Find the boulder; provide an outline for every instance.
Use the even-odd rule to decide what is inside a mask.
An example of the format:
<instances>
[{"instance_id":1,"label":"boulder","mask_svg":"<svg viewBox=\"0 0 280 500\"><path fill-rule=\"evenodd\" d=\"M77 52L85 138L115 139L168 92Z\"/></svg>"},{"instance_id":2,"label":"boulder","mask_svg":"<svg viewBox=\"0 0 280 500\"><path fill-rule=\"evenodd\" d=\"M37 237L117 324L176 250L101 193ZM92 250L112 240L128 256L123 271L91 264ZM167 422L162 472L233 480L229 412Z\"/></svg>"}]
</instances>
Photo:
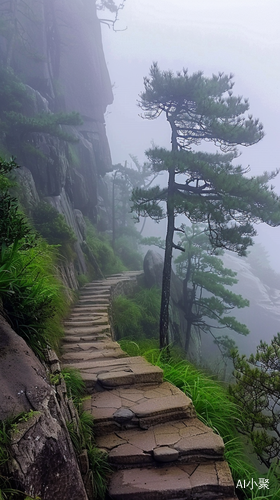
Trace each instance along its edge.
<instances>
[{"instance_id":1,"label":"boulder","mask_svg":"<svg viewBox=\"0 0 280 500\"><path fill-rule=\"evenodd\" d=\"M163 261L163 257L159 253L149 249L144 258L143 266L145 278L146 285L150 288L150 287L155 286L161 287L162 285Z\"/></svg>"}]
</instances>

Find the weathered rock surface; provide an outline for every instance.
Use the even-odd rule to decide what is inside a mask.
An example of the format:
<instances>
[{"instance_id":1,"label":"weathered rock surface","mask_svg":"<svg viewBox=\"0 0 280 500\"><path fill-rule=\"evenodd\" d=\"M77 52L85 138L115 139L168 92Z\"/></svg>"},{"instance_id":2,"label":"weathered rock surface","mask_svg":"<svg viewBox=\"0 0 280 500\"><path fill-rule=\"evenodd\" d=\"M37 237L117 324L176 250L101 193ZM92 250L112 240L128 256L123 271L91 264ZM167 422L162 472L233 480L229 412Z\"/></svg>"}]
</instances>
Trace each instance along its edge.
<instances>
[{"instance_id":1,"label":"weathered rock surface","mask_svg":"<svg viewBox=\"0 0 280 500\"><path fill-rule=\"evenodd\" d=\"M12 437L12 462L10 466L10 475L16 483L19 488L32 497L38 496L44 500L68 500L73 497L82 500L87 499L82 479L62 412L54 390L48 382L46 371L22 338L18 336L0 315L0 420L15 416L22 412L31 412L26 420L19 423Z\"/></svg>"}]
</instances>

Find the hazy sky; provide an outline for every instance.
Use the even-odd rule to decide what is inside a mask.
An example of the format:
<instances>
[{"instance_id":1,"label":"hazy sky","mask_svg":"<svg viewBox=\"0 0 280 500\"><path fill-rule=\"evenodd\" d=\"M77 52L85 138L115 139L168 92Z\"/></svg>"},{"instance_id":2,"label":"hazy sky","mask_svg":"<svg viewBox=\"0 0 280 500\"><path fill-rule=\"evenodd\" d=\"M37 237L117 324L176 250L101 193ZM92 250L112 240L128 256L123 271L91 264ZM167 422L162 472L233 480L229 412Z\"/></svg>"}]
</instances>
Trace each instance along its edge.
<instances>
[{"instance_id":1,"label":"hazy sky","mask_svg":"<svg viewBox=\"0 0 280 500\"><path fill-rule=\"evenodd\" d=\"M151 146L151 140L157 145L169 147L170 141L170 132L168 124L162 118L152 121L144 120L139 116L141 112L136 103L139 94L143 89L143 77L148 75L151 62L157 61L161 70L170 69L176 71L187 67L190 73L201 69L207 77L217 72L234 73L234 93L249 98L250 112L262 121L266 135L264 139L258 144L248 148L241 148L242 154L239 161L245 166L250 165L252 175L280 167L279 156L280 130L279 124L280 110L280 0L126 0L125 7L120 14L119 29L127 27L126 31L115 33L104 25L102 30L105 56L112 81L115 101L106 114L107 131L111 149L113 163L129 161L129 153L138 156L139 160L144 161L144 151ZM270 246L280 245L280 228L269 231L260 227L260 233L270 240ZM280 195L280 177L274 182Z\"/></svg>"}]
</instances>

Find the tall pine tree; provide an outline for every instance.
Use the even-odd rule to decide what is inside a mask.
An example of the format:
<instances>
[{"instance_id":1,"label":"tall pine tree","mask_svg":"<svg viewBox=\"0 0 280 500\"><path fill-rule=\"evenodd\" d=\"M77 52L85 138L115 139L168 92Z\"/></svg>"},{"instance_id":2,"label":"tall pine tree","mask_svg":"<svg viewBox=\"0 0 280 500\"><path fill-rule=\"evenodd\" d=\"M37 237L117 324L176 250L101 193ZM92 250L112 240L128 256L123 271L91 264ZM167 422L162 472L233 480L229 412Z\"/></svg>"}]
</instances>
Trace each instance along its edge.
<instances>
[{"instance_id":1,"label":"tall pine tree","mask_svg":"<svg viewBox=\"0 0 280 500\"><path fill-rule=\"evenodd\" d=\"M175 219L178 214L183 214L193 222L204 222L208 224L210 239L213 246L227 248L244 255L256 232L253 226L253 222L262 221L273 226L280 224L280 200L267 184L275 176L276 172L252 178L244 177L247 171L240 166L232 166L232 160L237 156L236 145L250 146L261 140L264 134L262 124L247 113L249 106L248 100L233 96L232 90L233 86L232 75L219 74L206 79L201 72L189 76L186 70L175 75L170 71L161 71L155 62L150 68L150 77L144 78L144 91L140 95L139 105L144 112L144 118L154 119L164 114L171 128L171 151L161 148L150 149L147 154L155 172L168 171L168 184L164 189L157 186L147 190L136 189L133 194L134 209L141 215L149 216L155 219L167 218L167 227L163 275L160 326L160 348L168 345L169 302L171 273L172 249L178 247L174 242ZM194 153L191 149L192 145L198 145L203 141L210 141L220 148L221 154ZM165 202L165 210L161 204Z\"/></svg>"}]
</instances>

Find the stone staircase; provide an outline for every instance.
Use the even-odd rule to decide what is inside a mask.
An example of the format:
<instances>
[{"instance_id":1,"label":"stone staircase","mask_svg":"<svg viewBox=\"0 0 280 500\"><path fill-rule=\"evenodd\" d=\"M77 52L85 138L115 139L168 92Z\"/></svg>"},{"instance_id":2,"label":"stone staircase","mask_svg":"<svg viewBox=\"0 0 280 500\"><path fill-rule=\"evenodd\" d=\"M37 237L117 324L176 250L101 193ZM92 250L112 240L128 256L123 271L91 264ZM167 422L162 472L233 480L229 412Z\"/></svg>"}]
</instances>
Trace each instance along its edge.
<instances>
[{"instance_id":1,"label":"stone staircase","mask_svg":"<svg viewBox=\"0 0 280 500\"><path fill-rule=\"evenodd\" d=\"M86 285L81 291L80 299L65 324L65 334L62 359L63 367L70 366L79 369L91 397L85 401L85 407L94 417L97 446L107 452L113 471L108 490L108 499L117 500L236 500L233 483L229 467L223 458L224 446L222 439L197 419L192 401L176 387L163 380L162 370L150 364L143 357L129 357L121 349L118 343L112 339L108 310L112 291L117 283L135 281L137 273L128 272Z\"/></svg>"}]
</instances>

